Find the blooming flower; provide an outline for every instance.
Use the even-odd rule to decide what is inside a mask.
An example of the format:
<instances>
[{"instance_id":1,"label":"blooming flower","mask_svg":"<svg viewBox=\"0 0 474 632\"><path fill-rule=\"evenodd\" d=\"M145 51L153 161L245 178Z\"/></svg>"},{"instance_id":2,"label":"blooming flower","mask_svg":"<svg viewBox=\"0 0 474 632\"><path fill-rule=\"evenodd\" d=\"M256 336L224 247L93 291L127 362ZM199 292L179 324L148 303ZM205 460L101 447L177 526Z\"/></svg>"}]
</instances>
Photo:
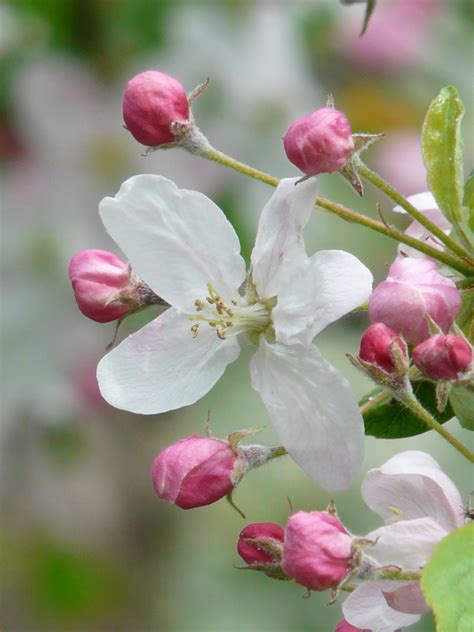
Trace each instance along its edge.
<instances>
[{"instance_id":1,"label":"blooming flower","mask_svg":"<svg viewBox=\"0 0 474 632\"><path fill-rule=\"evenodd\" d=\"M447 235L450 233L452 226L440 210L432 193L428 191L413 195L407 198L412 205ZM421 241L438 250L444 250L444 245L437 240L422 224L415 220L406 229L405 234ZM398 248L400 255L421 258L430 258L424 254L417 250L404 244L400 244ZM400 206L396 206L392 211L403 214L407 214L405 210Z\"/></svg>"},{"instance_id":2,"label":"blooming flower","mask_svg":"<svg viewBox=\"0 0 474 632\"><path fill-rule=\"evenodd\" d=\"M384 519L386 525L366 535L367 539L377 542L366 552L380 566L395 565L405 571L417 571L426 564L435 545L450 532L463 525L463 506L461 497L454 484L430 455L419 451L407 451L392 457L382 467L370 470L365 477L361 489L362 495L369 507ZM417 582L407 581L375 580L361 583L342 605L345 618L351 625L379 632L388 632L414 624L428 610Z\"/></svg>"},{"instance_id":3,"label":"blooming flower","mask_svg":"<svg viewBox=\"0 0 474 632\"><path fill-rule=\"evenodd\" d=\"M207 197L198 192L178 189L174 183L160 176L142 175L126 180L115 198L105 198L99 208L105 227L126 254L138 276L173 307L127 339L102 359L97 370L102 396L114 406L137 413L154 414L190 405L205 395L221 377L227 365L236 360L241 349L236 335L244 333L259 346L250 363L252 385L262 397L279 437L291 456L310 477L329 490L348 486L360 464L363 450L363 423L348 382L320 354L311 342L317 333L368 298L372 277L368 269L353 256L342 251L321 251L308 258L301 233L314 208L316 182L309 181L295 185L296 179L283 179L261 214L250 273L247 277L236 233L220 209Z\"/></svg>"}]
</instances>

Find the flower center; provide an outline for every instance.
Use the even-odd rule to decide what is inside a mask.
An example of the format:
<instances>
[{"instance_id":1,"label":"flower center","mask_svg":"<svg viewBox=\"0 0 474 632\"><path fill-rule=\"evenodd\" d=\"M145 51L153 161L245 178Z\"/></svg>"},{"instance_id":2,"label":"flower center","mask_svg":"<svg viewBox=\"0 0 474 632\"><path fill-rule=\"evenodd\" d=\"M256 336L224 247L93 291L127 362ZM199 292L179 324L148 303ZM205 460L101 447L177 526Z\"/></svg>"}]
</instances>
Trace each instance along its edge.
<instances>
[{"instance_id":1,"label":"flower center","mask_svg":"<svg viewBox=\"0 0 474 632\"><path fill-rule=\"evenodd\" d=\"M225 301L212 286L208 284L208 294L204 299L198 298L195 301L196 314L188 315L189 319L196 322L192 325L191 330L193 338L197 337L201 324L206 324L216 330L216 334L221 340L243 332L250 334L264 332L270 323L270 310L263 304L257 300L249 304L243 297L232 298L230 306Z\"/></svg>"}]
</instances>

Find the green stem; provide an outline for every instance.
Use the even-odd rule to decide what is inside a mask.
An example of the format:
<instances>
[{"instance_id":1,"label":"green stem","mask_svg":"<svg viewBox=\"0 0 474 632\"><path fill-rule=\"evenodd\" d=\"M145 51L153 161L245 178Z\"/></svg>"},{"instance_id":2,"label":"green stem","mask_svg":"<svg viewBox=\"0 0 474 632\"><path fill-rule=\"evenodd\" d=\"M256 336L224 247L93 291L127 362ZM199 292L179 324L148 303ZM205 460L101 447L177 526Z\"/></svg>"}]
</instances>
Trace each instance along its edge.
<instances>
[{"instance_id":1,"label":"green stem","mask_svg":"<svg viewBox=\"0 0 474 632\"><path fill-rule=\"evenodd\" d=\"M472 463L474 463L474 453L472 452L464 445L444 428L418 401L413 394L406 396L400 394L394 393L397 398L429 427L437 432L467 459Z\"/></svg>"},{"instance_id":2,"label":"green stem","mask_svg":"<svg viewBox=\"0 0 474 632\"><path fill-rule=\"evenodd\" d=\"M417 581L421 579L421 571L404 571L394 568L381 569L381 570L377 572L377 580L400 580Z\"/></svg>"},{"instance_id":3,"label":"green stem","mask_svg":"<svg viewBox=\"0 0 474 632\"><path fill-rule=\"evenodd\" d=\"M278 457L287 455L288 453L285 447L283 446L277 446L270 448L270 454L267 460L268 461Z\"/></svg>"},{"instance_id":4,"label":"green stem","mask_svg":"<svg viewBox=\"0 0 474 632\"><path fill-rule=\"evenodd\" d=\"M474 269L474 263L470 254L459 244L441 230L437 225L432 222L421 212L417 209L401 194L380 176L369 168L358 159L356 166L359 175L363 177L384 193L406 211L409 215L423 226L442 243L462 259L466 259Z\"/></svg>"},{"instance_id":5,"label":"green stem","mask_svg":"<svg viewBox=\"0 0 474 632\"><path fill-rule=\"evenodd\" d=\"M326 211L335 215L349 222L358 224L412 247L429 256L466 275L472 275L472 267L460 259L446 252L438 250L387 225L325 198L320 197L316 198L316 205ZM194 153L248 176L275 187L279 184L279 179L238 161L215 149L210 146L205 146Z\"/></svg>"}]
</instances>

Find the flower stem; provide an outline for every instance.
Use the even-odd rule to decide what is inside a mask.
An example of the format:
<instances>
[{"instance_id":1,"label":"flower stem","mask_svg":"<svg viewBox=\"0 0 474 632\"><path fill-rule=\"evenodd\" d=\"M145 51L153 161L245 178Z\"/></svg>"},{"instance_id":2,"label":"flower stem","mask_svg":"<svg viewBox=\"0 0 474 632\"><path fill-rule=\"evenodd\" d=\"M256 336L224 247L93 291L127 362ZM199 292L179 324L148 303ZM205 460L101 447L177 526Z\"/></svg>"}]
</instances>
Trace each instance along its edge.
<instances>
[{"instance_id":1,"label":"flower stem","mask_svg":"<svg viewBox=\"0 0 474 632\"><path fill-rule=\"evenodd\" d=\"M474 453L472 452L463 444L446 430L418 401L413 394L407 395L402 395L399 393L394 393L397 398L403 404L429 427L434 430L439 434L464 456L468 460L472 463L474 463Z\"/></svg>"},{"instance_id":2,"label":"flower stem","mask_svg":"<svg viewBox=\"0 0 474 632\"><path fill-rule=\"evenodd\" d=\"M359 174L399 205L414 219L423 226L442 243L446 245L449 249L463 259L466 259L469 264L474 268L474 262L471 255L460 245L449 236L444 233L438 226L431 221L421 212L417 209L401 194L380 176L359 160L358 159L356 167Z\"/></svg>"},{"instance_id":3,"label":"flower stem","mask_svg":"<svg viewBox=\"0 0 474 632\"><path fill-rule=\"evenodd\" d=\"M268 457L267 461L282 456L289 454L284 446L276 446L271 448L270 449L270 454Z\"/></svg>"},{"instance_id":4,"label":"flower stem","mask_svg":"<svg viewBox=\"0 0 474 632\"><path fill-rule=\"evenodd\" d=\"M318 197L315 202L317 206L326 211L340 217L346 221L358 224L412 247L429 256L466 275L472 275L472 266L455 256L432 247L397 230L385 224L325 198ZM208 145L199 149L196 154L248 176L275 187L279 184L279 179L266 173L249 166L232 158Z\"/></svg>"},{"instance_id":5,"label":"flower stem","mask_svg":"<svg viewBox=\"0 0 474 632\"><path fill-rule=\"evenodd\" d=\"M403 571L394 567L392 568L389 567L384 569L380 569L377 573L377 580L398 580L417 581L421 579L421 571Z\"/></svg>"}]
</instances>

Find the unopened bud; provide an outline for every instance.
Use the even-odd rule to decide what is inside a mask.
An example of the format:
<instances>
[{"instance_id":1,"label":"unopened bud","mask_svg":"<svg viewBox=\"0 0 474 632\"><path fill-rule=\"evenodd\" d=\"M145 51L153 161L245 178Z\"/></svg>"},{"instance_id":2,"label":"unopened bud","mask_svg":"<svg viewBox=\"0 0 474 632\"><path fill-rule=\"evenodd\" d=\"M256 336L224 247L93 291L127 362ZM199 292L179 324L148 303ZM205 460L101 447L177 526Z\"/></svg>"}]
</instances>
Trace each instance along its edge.
<instances>
[{"instance_id":1,"label":"unopened bud","mask_svg":"<svg viewBox=\"0 0 474 632\"><path fill-rule=\"evenodd\" d=\"M437 334L420 343L413 351L413 362L422 373L433 380L444 380L457 381L470 371L472 366L472 349L469 343L461 336Z\"/></svg>"},{"instance_id":2,"label":"unopened bud","mask_svg":"<svg viewBox=\"0 0 474 632\"><path fill-rule=\"evenodd\" d=\"M325 107L317 110L308 115L297 120L289 127L283 139L285 152L289 160L304 173L311 176L321 173L331 173L342 169L346 164L354 148L351 128L347 119L343 113L331 107Z\"/></svg>"},{"instance_id":3,"label":"unopened bud","mask_svg":"<svg viewBox=\"0 0 474 632\"><path fill-rule=\"evenodd\" d=\"M138 294L139 283L132 273L128 264L111 252L101 250L91 249L81 251L75 254L69 265L68 272L79 309L86 316L98 322L108 322L117 320L140 307L140 302Z\"/></svg>"},{"instance_id":4,"label":"unopened bud","mask_svg":"<svg viewBox=\"0 0 474 632\"><path fill-rule=\"evenodd\" d=\"M237 548L237 552L247 564L274 564L280 562L282 553L282 544L284 540L284 529L277 523L254 523L246 526L240 533Z\"/></svg>"},{"instance_id":5,"label":"unopened bud","mask_svg":"<svg viewBox=\"0 0 474 632\"><path fill-rule=\"evenodd\" d=\"M175 136L171 129L172 122L184 123L189 121L190 116L188 100L183 87L175 78L163 72L149 70L135 75L128 83L123 98L123 117L126 127L137 141L150 147L154 147L176 141Z\"/></svg>"},{"instance_id":6,"label":"unopened bud","mask_svg":"<svg viewBox=\"0 0 474 632\"><path fill-rule=\"evenodd\" d=\"M282 562L282 570L297 582L310 590L321 591L338 586L341 582L352 570L352 539L340 521L335 517L324 511L318 511L310 512L300 511L291 516L286 526Z\"/></svg>"},{"instance_id":7,"label":"unopened bud","mask_svg":"<svg viewBox=\"0 0 474 632\"><path fill-rule=\"evenodd\" d=\"M408 357L406 345L402 339L391 329L382 323L374 323L368 327L362 336L360 344L359 358L365 362L375 365L388 373L394 372L396 367L396 363L393 350L393 343L397 344L404 357Z\"/></svg>"},{"instance_id":8,"label":"unopened bud","mask_svg":"<svg viewBox=\"0 0 474 632\"><path fill-rule=\"evenodd\" d=\"M369 299L368 313L371 322L383 323L399 334L403 335L404 339L411 344L418 344L430 336L428 321L428 316L446 333L452 324L461 307L460 294L453 281L438 273L436 261L407 257L395 261L391 266L386 280L377 286Z\"/></svg>"}]
</instances>

